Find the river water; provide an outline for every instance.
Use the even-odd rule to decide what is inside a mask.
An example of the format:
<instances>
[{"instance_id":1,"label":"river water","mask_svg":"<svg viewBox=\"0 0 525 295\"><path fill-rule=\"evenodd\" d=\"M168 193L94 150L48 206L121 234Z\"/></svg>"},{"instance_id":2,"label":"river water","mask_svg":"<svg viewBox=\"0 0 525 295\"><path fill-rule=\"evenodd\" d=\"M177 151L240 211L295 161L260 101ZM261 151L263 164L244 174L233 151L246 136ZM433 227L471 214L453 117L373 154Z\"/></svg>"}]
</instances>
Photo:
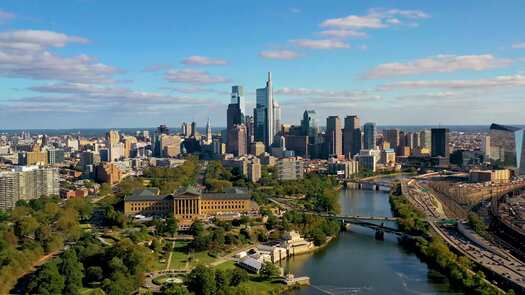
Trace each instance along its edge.
<instances>
[{"instance_id":1,"label":"river water","mask_svg":"<svg viewBox=\"0 0 525 295\"><path fill-rule=\"evenodd\" d=\"M375 294L463 294L451 289L447 279L438 272L431 270L412 253L408 252L398 245L395 235L385 234L385 241L376 241L372 230L354 225L350 232L341 233L338 238L325 248L314 253L296 256L284 262L285 269L299 276L306 275L310 277L311 286L289 293L294 295L319 294ZM392 216L388 199L388 194L376 191L356 190L342 190L340 200L342 214L366 216Z\"/></svg>"}]
</instances>

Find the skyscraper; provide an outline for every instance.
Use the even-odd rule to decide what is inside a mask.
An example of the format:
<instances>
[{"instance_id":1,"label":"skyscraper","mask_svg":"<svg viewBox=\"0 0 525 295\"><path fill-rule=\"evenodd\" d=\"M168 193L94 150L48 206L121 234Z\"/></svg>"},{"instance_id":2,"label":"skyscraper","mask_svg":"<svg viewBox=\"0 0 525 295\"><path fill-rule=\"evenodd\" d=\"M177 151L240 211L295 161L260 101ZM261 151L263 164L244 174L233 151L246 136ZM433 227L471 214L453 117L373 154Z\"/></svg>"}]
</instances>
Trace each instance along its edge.
<instances>
[{"instance_id":1,"label":"skyscraper","mask_svg":"<svg viewBox=\"0 0 525 295\"><path fill-rule=\"evenodd\" d=\"M358 117L354 115L350 115L345 117L344 125L343 138L343 152L346 157L352 156L360 152L361 146L361 136L360 121Z\"/></svg>"},{"instance_id":2,"label":"skyscraper","mask_svg":"<svg viewBox=\"0 0 525 295\"><path fill-rule=\"evenodd\" d=\"M449 140L449 129L445 128L431 128L431 156L434 157L439 157L437 156L448 158L449 156L449 148L448 144Z\"/></svg>"},{"instance_id":3,"label":"skyscraper","mask_svg":"<svg viewBox=\"0 0 525 295\"><path fill-rule=\"evenodd\" d=\"M274 107L273 98L273 93L271 77L271 73L268 71L268 79L266 83L266 88L261 88L256 90L256 107L254 110L255 140L264 142L268 149L273 142L274 134L274 126L273 105Z\"/></svg>"},{"instance_id":4,"label":"skyscraper","mask_svg":"<svg viewBox=\"0 0 525 295\"><path fill-rule=\"evenodd\" d=\"M310 137L309 138L309 142L312 143L317 143L317 137L319 133L319 126L315 110L305 110L303 114L303 118L301 121L301 127L302 135Z\"/></svg>"},{"instance_id":5,"label":"skyscraper","mask_svg":"<svg viewBox=\"0 0 525 295\"><path fill-rule=\"evenodd\" d=\"M236 86L232 86L231 97L231 104L236 104L238 105L239 115L239 119L240 123L244 123L244 118L246 114L245 109L245 103L244 90L243 86L235 85Z\"/></svg>"},{"instance_id":6,"label":"skyscraper","mask_svg":"<svg viewBox=\"0 0 525 295\"><path fill-rule=\"evenodd\" d=\"M368 122L370 123L365 123L363 127L364 129L364 141L363 148L369 150L374 149L376 145L377 133L376 124L374 123Z\"/></svg>"},{"instance_id":7,"label":"skyscraper","mask_svg":"<svg viewBox=\"0 0 525 295\"><path fill-rule=\"evenodd\" d=\"M273 134L275 135L281 132L281 108L277 101L273 100L273 127L274 129Z\"/></svg>"},{"instance_id":8,"label":"skyscraper","mask_svg":"<svg viewBox=\"0 0 525 295\"><path fill-rule=\"evenodd\" d=\"M400 143L400 130L398 129L386 129L382 131L384 140L390 143L390 147L396 150Z\"/></svg>"},{"instance_id":9,"label":"skyscraper","mask_svg":"<svg viewBox=\"0 0 525 295\"><path fill-rule=\"evenodd\" d=\"M207 144L211 144L212 140L212 135L210 119L208 118L206 126L206 142Z\"/></svg>"},{"instance_id":10,"label":"skyscraper","mask_svg":"<svg viewBox=\"0 0 525 295\"><path fill-rule=\"evenodd\" d=\"M328 116L326 126L326 142L328 158L333 156L336 157L342 155L342 134L341 121L338 116Z\"/></svg>"},{"instance_id":11,"label":"skyscraper","mask_svg":"<svg viewBox=\"0 0 525 295\"><path fill-rule=\"evenodd\" d=\"M525 175L525 129L515 127L496 124L492 124L489 131L490 141L490 156L491 160L497 161L506 167L515 169L519 175Z\"/></svg>"},{"instance_id":12,"label":"skyscraper","mask_svg":"<svg viewBox=\"0 0 525 295\"><path fill-rule=\"evenodd\" d=\"M236 156L240 156L248 154L247 148L246 131L246 126L243 124L236 125L228 131L228 137L227 152L235 155Z\"/></svg>"},{"instance_id":13,"label":"skyscraper","mask_svg":"<svg viewBox=\"0 0 525 295\"><path fill-rule=\"evenodd\" d=\"M431 148L431 132L429 129L425 129L425 130L420 131L420 146L424 148Z\"/></svg>"}]
</instances>

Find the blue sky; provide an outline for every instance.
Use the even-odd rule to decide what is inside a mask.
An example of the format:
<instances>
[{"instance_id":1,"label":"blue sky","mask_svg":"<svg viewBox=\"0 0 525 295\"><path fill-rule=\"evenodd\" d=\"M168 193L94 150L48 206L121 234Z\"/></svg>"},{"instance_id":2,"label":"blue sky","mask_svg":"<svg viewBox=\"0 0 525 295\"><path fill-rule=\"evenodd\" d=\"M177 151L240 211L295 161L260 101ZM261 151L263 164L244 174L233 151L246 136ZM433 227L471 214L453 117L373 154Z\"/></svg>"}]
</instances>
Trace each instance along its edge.
<instances>
[{"instance_id":1,"label":"blue sky","mask_svg":"<svg viewBox=\"0 0 525 295\"><path fill-rule=\"evenodd\" d=\"M455 124L524 123L525 95L525 8L522 1L297 1L206 1L40 0L5 0L0 3L0 129L21 128L138 127L159 125L180 126L182 121L194 120L202 126L209 116L214 126L224 126L231 85L245 85L249 113L255 101L254 89L264 86L267 70L272 72L276 98L283 107L283 122L297 124L304 109L317 109L321 123L327 115L359 114L363 122L372 121L381 124Z\"/></svg>"}]
</instances>

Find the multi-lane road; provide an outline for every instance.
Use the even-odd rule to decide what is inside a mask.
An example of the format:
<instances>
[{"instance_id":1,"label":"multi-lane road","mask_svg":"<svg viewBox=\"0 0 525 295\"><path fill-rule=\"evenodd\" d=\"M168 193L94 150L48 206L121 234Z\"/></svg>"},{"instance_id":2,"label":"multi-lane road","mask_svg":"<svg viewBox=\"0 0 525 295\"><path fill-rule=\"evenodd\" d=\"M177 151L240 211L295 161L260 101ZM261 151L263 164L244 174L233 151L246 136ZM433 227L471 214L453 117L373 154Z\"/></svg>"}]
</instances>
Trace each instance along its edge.
<instances>
[{"instance_id":1,"label":"multi-lane road","mask_svg":"<svg viewBox=\"0 0 525 295\"><path fill-rule=\"evenodd\" d=\"M467 227L460 223L457 228L446 228L439 225L438 221L445 218L450 218L456 216L447 216L439 196L434 195L432 191L419 184L417 180L412 179L410 180L402 181L402 190L405 197L419 210L427 216L427 220L436 233L442 237L449 245L478 264L498 275L504 280L521 289L525 293L525 263L510 254L510 252L494 244L475 233Z\"/></svg>"}]
</instances>

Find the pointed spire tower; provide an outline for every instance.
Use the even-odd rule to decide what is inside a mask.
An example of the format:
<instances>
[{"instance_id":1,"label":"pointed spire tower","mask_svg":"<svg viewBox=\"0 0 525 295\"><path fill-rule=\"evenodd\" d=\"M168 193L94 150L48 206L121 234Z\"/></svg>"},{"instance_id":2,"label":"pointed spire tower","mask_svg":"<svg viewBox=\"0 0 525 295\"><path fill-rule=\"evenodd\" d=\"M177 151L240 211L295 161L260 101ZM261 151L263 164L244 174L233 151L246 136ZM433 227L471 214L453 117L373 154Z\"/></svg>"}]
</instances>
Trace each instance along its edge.
<instances>
[{"instance_id":1,"label":"pointed spire tower","mask_svg":"<svg viewBox=\"0 0 525 295\"><path fill-rule=\"evenodd\" d=\"M206 128L206 139L208 143L211 143L212 141L212 135L210 119L209 116L207 121Z\"/></svg>"}]
</instances>

